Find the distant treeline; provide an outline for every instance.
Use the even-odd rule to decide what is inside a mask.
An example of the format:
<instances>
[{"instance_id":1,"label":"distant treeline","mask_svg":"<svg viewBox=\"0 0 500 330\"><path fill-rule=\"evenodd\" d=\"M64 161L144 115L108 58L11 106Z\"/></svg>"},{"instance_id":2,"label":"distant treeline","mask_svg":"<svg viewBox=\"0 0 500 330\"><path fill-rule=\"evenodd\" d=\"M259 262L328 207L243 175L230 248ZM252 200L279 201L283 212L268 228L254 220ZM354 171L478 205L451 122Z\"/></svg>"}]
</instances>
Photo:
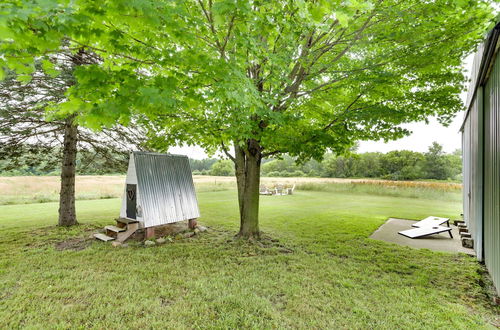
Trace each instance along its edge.
<instances>
[{"instance_id":1,"label":"distant treeline","mask_svg":"<svg viewBox=\"0 0 500 330\"><path fill-rule=\"evenodd\" d=\"M321 162L313 160L298 165L293 157L285 156L281 159L267 159L263 161L261 176L278 177L323 177L346 178L354 177L367 178L377 178L393 180L413 180L424 179L447 180L460 180L462 163L460 149L450 154L444 153L442 146L434 142L425 153L403 150L384 153L377 152L359 153L354 152L347 156L339 156L327 153ZM203 159L205 160L191 160L191 167L194 175L212 175L227 176L234 175L234 168L232 162L228 160Z\"/></svg>"},{"instance_id":2,"label":"distant treeline","mask_svg":"<svg viewBox=\"0 0 500 330\"><path fill-rule=\"evenodd\" d=\"M261 176L280 177L324 177L347 178L351 177L370 178L379 178L393 180L412 180L425 179L448 180L459 180L461 175L461 154L459 150L450 154L444 153L442 147L435 142L425 153L404 150L385 153L374 152L364 153L352 153L347 156L339 156L327 153L322 161L311 160L302 164L297 164L294 158L285 155L282 159L264 159L262 166ZM23 154L15 159L0 159L0 175L60 175L60 149L46 150L39 148L19 150ZM78 153L77 164L77 174L84 175L125 174L128 164L128 154L124 153L109 154L105 157L99 154L84 151ZM230 176L234 175L234 164L229 160L207 159L198 160L190 159L191 170L194 175L205 175Z\"/></svg>"}]
</instances>

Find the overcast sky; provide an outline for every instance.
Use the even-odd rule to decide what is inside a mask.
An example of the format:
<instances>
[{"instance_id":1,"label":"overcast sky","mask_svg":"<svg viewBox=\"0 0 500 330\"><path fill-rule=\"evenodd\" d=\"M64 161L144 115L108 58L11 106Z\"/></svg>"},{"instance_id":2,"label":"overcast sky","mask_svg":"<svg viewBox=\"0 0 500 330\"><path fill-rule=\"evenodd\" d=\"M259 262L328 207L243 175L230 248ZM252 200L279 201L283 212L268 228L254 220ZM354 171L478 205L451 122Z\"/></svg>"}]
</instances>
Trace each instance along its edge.
<instances>
[{"instance_id":1,"label":"overcast sky","mask_svg":"<svg viewBox=\"0 0 500 330\"><path fill-rule=\"evenodd\" d=\"M436 141L442 145L445 152L452 152L457 149L461 149L461 137L459 130L463 120L464 113L460 112L455 117L452 123L447 128L440 124L435 118L431 118L430 123L419 122L403 125L401 126L408 129L413 132L410 136L397 140L386 143L382 141L360 141L358 152L387 152L393 150L410 150L422 152L426 151L432 142ZM200 147L171 147L168 152L175 154L183 154L195 159L202 159L208 157ZM468 70L472 65L473 56L469 56L464 62L464 67ZM466 93L464 93L460 96L465 103Z\"/></svg>"}]
</instances>

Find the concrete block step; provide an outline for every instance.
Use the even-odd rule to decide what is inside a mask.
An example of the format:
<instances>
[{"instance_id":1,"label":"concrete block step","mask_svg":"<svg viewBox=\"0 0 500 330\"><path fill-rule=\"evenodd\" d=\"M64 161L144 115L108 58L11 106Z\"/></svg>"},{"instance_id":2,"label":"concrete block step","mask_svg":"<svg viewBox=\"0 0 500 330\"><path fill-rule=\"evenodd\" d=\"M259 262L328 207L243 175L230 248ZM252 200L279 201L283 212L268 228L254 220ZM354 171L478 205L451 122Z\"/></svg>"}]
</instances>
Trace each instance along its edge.
<instances>
[{"instance_id":1,"label":"concrete block step","mask_svg":"<svg viewBox=\"0 0 500 330\"><path fill-rule=\"evenodd\" d=\"M94 234L94 236L96 239L106 242L109 241L116 239L114 238L101 233L98 233Z\"/></svg>"},{"instance_id":2,"label":"concrete block step","mask_svg":"<svg viewBox=\"0 0 500 330\"><path fill-rule=\"evenodd\" d=\"M106 228L104 229L117 233L126 231L126 227L122 228L112 225L108 225L104 227Z\"/></svg>"},{"instance_id":3,"label":"concrete block step","mask_svg":"<svg viewBox=\"0 0 500 330\"><path fill-rule=\"evenodd\" d=\"M474 240L470 238L463 238L461 239L462 241L462 246L468 248L472 248L470 249L474 248Z\"/></svg>"}]
</instances>

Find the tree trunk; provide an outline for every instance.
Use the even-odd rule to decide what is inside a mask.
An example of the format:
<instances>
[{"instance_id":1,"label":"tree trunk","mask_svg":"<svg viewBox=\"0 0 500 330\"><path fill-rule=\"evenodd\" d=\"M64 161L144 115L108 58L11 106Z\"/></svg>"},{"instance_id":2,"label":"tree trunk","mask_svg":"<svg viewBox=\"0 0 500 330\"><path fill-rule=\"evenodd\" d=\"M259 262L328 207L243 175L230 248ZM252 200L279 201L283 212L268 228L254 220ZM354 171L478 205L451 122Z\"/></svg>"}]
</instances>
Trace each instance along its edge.
<instances>
[{"instance_id":1,"label":"tree trunk","mask_svg":"<svg viewBox=\"0 0 500 330\"><path fill-rule=\"evenodd\" d=\"M77 135L78 131L77 127L74 123L75 116L70 116L65 120L62 163L61 172L60 206L59 207L59 218L58 225L63 226L70 226L78 224L76 217L75 204L75 182L76 166L77 144Z\"/></svg>"},{"instance_id":2,"label":"tree trunk","mask_svg":"<svg viewBox=\"0 0 500 330\"><path fill-rule=\"evenodd\" d=\"M258 216L259 210L259 190L260 178L261 156L260 147L255 139L248 142L248 148L244 149L235 144L235 164L238 192L238 197L240 216L240 229L238 236L243 238L250 239L254 238L258 239L260 235L259 228L259 220Z\"/></svg>"}]
</instances>

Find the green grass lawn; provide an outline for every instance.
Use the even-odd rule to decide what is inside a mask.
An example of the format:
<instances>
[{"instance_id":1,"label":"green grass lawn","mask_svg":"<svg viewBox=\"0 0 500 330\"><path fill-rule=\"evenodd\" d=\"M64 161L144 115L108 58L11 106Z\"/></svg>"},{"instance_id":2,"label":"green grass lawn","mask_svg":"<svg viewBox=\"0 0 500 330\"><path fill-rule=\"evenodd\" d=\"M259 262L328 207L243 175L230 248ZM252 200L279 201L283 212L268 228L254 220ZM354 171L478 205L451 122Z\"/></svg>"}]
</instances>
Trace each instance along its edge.
<instances>
[{"instance_id":1,"label":"green grass lawn","mask_svg":"<svg viewBox=\"0 0 500 330\"><path fill-rule=\"evenodd\" d=\"M236 194L233 190L198 193L202 217L200 222L210 227L210 231L192 238L147 248L133 243L126 248L114 248L109 244L93 242L84 250L57 250L58 242L89 237L96 228L109 224L118 213L119 199L77 201L79 221L83 225L70 229L55 227L58 204L54 203L0 206L0 328L56 328L79 327L115 328L331 328L482 328L498 323L498 308L490 306L480 285L482 268L472 257L412 249L369 239L369 235L389 217L417 219L432 215L456 218L460 212L460 202L448 199L402 198L358 193L301 191L292 196L265 196L261 198L261 227L265 238L262 243L249 243L231 239L238 228Z\"/></svg>"}]
</instances>

